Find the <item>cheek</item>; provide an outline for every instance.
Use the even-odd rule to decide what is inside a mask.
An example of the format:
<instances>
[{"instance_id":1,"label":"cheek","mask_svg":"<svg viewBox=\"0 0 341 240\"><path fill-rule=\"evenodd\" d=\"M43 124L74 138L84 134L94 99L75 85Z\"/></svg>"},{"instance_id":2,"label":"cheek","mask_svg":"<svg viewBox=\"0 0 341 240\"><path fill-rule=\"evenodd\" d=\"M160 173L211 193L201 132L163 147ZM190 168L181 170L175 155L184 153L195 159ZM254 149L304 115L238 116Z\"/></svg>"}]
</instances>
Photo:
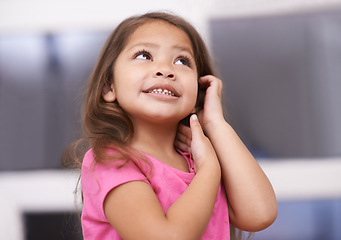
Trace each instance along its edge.
<instances>
[{"instance_id":1,"label":"cheek","mask_svg":"<svg viewBox=\"0 0 341 240\"><path fill-rule=\"evenodd\" d=\"M125 79L116 75L114 79L113 85L115 90L116 98L117 101L122 108L125 109L126 102L129 102L129 99L131 99L131 95L130 90L132 88L128 88L126 85L126 83Z\"/></svg>"},{"instance_id":2,"label":"cheek","mask_svg":"<svg viewBox=\"0 0 341 240\"><path fill-rule=\"evenodd\" d=\"M192 83L187 86L187 88L189 91L190 100L193 104L193 106L196 104L198 96L198 81L195 79Z\"/></svg>"},{"instance_id":3,"label":"cheek","mask_svg":"<svg viewBox=\"0 0 341 240\"><path fill-rule=\"evenodd\" d=\"M206 93L205 89L199 89L198 92L197 99L195 107L197 112L198 112L203 109L205 97L205 93Z\"/></svg>"}]
</instances>

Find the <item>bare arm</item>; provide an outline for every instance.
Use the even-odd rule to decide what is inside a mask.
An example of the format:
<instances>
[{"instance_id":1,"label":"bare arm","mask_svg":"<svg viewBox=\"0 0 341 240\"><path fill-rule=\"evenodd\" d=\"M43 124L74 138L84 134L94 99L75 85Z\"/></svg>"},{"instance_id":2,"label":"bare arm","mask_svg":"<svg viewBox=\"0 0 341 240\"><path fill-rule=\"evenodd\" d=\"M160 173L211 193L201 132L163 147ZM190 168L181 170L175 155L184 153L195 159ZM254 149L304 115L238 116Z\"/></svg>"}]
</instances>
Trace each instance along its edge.
<instances>
[{"instance_id":1,"label":"bare arm","mask_svg":"<svg viewBox=\"0 0 341 240\"><path fill-rule=\"evenodd\" d=\"M186 190L173 204L165 214L155 194L152 189L147 183L141 182L130 182L117 187L111 191L105 199L104 210L107 218L111 224L124 239L199 239L204 232L211 216L213 209L221 177L221 172L219 163L213 148L209 141L204 135L198 121L192 118L191 125L193 140L191 146L197 174L196 175Z\"/></svg>"},{"instance_id":2,"label":"bare arm","mask_svg":"<svg viewBox=\"0 0 341 240\"><path fill-rule=\"evenodd\" d=\"M243 230L252 232L262 230L271 225L277 216L277 201L271 184L266 176L256 161L234 131L226 122L220 124L219 127L214 128L209 131L208 135L212 142L216 150L219 160L221 164L223 179L228 198L231 223L238 228Z\"/></svg>"},{"instance_id":3,"label":"bare arm","mask_svg":"<svg viewBox=\"0 0 341 240\"><path fill-rule=\"evenodd\" d=\"M230 222L236 227L246 231L258 231L264 229L273 223L277 216L277 201L271 184L266 176L252 155L245 146L232 128L224 119L221 104L222 81L212 76L205 76L200 79L201 85L207 87L204 110L200 113L200 120L206 135L208 136L217 154L221 167L223 180L228 198L230 214ZM181 126L179 130L180 139L182 138L180 145L184 148L188 143L188 137L190 133L186 127Z\"/></svg>"}]
</instances>

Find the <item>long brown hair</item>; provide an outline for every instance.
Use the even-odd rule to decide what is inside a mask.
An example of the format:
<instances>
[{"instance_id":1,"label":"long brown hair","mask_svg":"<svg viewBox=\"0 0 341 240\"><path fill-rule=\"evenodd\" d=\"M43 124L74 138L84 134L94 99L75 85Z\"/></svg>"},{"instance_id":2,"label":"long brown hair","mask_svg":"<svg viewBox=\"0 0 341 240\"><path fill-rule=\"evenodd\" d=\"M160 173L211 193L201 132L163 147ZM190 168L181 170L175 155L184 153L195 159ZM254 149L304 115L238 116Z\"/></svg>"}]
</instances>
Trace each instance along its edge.
<instances>
[{"instance_id":1,"label":"long brown hair","mask_svg":"<svg viewBox=\"0 0 341 240\"><path fill-rule=\"evenodd\" d=\"M118 25L109 37L105 44L89 81L85 100L83 119L83 128L86 138L90 139L90 145L93 151L96 161L100 161L108 157L103 150L109 148L113 149L117 158L129 159L136 154L129 146L134 133L133 125L128 116L120 106L117 101L110 103L106 102L102 96L104 90L110 87L115 80L113 73L116 59L124 48L131 36L138 27L150 21L165 21L179 28L185 32L191 41L197 68L197 73L199 77L210 74L214 75L212 64L206 47L198 32L186 21L180 17L170 14L162 12L153 12L128 18ZM204 91L199 89L196 108L199 112L203 108L204 96Z\"/></svg>"}]
</instances>

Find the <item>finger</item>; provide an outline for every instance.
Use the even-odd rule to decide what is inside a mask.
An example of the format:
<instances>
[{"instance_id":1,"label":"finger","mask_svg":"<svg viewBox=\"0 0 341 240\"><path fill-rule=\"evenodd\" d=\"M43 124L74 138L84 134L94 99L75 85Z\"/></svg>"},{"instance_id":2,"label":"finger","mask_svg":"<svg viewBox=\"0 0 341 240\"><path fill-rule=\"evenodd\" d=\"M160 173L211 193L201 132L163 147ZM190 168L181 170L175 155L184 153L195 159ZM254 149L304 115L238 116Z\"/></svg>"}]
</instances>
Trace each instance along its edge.
<instances>
[{"instance_id":1,"label":"finger","mask_svg":"<svg viewBox=\"0 0 341 240\"><path fill-rule=\"evenodd\" d=\"M199 78L199 84L212 83L216 83L220 85L223 82L220 79L212 75L206 75Z\"/></svg>"},{"instance_id":2,"label":"finger","mask_svg":"<svg viewBox=\"0 0 341 240\"><path fill-rule=\"evenodd\" d=\"M197 115L200 123L201 122L202 124L203 120L203 111L198 112Z\"/></svg>"},{"instance_id":3,"label":"finger","mask_svg":"<svg viewBox=\"0 0 341 240\"><path fill-rule=\"evenodd\" d=\"M182 125L180 125L177 132L174 144L175 146L176 147L183 151L190 152L191 152L191 132L190 128Z\"/></svg>"},{"instance_id":4,"label":"finger","mask_svg":"<svg viewBox=\"0 0 341 240\"><path fill-rule=\"evenodd\" d=\"M185 126L181 124L180 126L179 124L178 131L177 133L182 135L184 137L188 138L190 141L192 137L191 132L191 131L190 127Z\"/></svg>"},{"instance_id":5,"label":"finger","mask_svg":"<svg viewBox=\"0 0 341 240\"><path fill-rule=\"evenodd\" d=\"M201 138L204 134L200 124L198 118L196 114L193 114L190 119L190 124L192 136L192 139Z\"/></svg>"},{"instance_id":6,"label":"finger","mask_svg":"<svg viewBox=\"0 0 341 240\"><path fill-rule=\"evenodd\" d=\"M210 75L207 75L200 78L199 79L199 86L202 88L211 89L215 89L219 96L220 96L222 91L223 85L221 80L214 76Z\"/></svg>"},{"instance_id":7,"label":"finger","mask_svg":"<svg viewBox=\"0 0 341 240\"><path fill-rule=\"evenodd\" d=\"M174 144L175 148L176 148L184 152L192 153L191 148L190 146L180 141L176 140L175 140Z\"/></svg>"},{"instance_id":8,"label":"finger","mask_svg":"<svg viewBox=\"0 0 341 240\"><path fill-rule=\"evenodd\" d=\"M179 132L178 132L176 136L176 140L181 142L190 146L191 142L191 138L189 138L185 135Z\"/></svg>"}]
</instances>

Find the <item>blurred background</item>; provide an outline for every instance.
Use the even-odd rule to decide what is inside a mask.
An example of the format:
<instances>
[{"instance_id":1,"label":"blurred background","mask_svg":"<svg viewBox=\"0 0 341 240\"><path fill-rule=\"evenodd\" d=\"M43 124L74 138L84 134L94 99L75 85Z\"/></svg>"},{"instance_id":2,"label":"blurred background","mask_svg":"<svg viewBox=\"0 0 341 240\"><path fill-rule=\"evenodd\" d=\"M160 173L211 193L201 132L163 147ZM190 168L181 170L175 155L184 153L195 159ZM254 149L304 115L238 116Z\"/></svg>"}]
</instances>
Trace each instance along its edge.
<instances>
[{"instance_id":1,"label":"blurred background","mask_svg":"<svg viewBox=\"0 0 341 240\"><path fill-rule=\"evenodd\" d=\"M110 1L106 0L86 1L0 0L0 201L3 211L0 217L0 239L18 240L45 239L82 239L78 215L81 209L78 198L74 197L79 171L61 167L61 155L68 144L81 136L80 115L85 85L106 39L115 26L127 17L153 10L163 10L181 15L195 26L202 35L210 50L215 65L224 83L223 101L226 117L259 162L275 188L279 203L279 214L275 223L269 228L254 235L254 239L299 240L341 240L341 12L341 0L258 0L168 1Z\"/></svg>"}]
</instances>

